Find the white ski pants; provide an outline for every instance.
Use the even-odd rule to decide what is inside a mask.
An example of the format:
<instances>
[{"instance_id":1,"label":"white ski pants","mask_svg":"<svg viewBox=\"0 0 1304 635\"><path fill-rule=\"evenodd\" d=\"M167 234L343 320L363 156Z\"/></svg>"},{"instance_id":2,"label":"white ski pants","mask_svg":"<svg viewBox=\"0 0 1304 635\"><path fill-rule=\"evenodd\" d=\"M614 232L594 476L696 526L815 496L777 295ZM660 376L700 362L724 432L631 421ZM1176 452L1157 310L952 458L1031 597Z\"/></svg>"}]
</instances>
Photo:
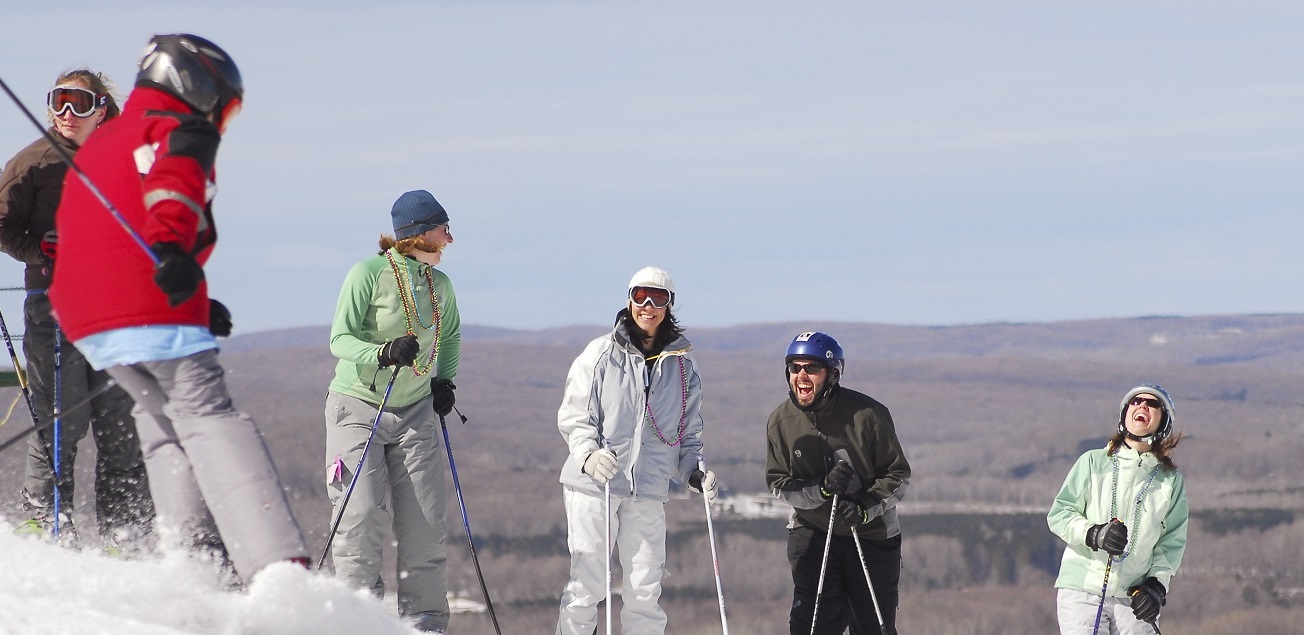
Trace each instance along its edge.
<instances>
[{"instance_id":1,"label":"white ski pants","mask_svg":"<svg viewBox=\"0 0 1304 635\"><path fill-rule=\"evenodd\" d=\"M1061 635L1091 635L1095 629L1097 612L1100 607L1100 595L1062 588L1057 590L1057 614ZM1104 607L1100 617L1099 634L1120 635L1155 635L1155 631L1149 624L1137 619L1133 613L1129 599L1108 597L1105 601Z\"/></svg>"},{"instance_id":2,"label":"white ski pants","mask_svg":"<svg viewBox=\"0 0 1304 635\"><path fill-rule=\"evenodd\" d=\"M235 409L224 382L224 372L217 360L217 351L212 349L181 358L110 367L106 371L136 400L133 411L155 505L162 543L188 546L216 530L226 548L237 573L247 581L265 566L279 561L307 557L307 549L298 526L293 517L274 466L258 428L250 417Z\"/></svg>"},{"instance_id":3,"label":"white ski pants","mask_svg":"<svg viewBox=\"0 0 1304 635\"><path fill-rule=\"evenodd\" d=\"M376 589L382 574L382 554L390 521L397 546L397 602L401 615L432 614L438 627L446 627L449 615L446 575L446 486L447 458L429 395L413 405L384 411L332 544L332 558L337 575L357 588ZM328 392L325 409L326 435L327 490L332 503L332 520L339 515L345 493L362 457L362 452L377 416L377 405L335 392ZM337 459L341 470L335 478Z\"/></svg>"},{"instance_id":4,"label":"white ski pants","mask_svg":"<svg viewBox=\"0 0 1304 635\"><path fill-rule=\"evenodd\" d=\"M666 529L664 503L658 500L619 497L613 493L611 498L612 516L611 527L613 543L619 553L620 569L623 573L622 608L620 612L621 632L625 635L660 635L665 632L667 616L659 604L666 557L665 544ZM607 538L605 497L564 486L563 498L568 522L568 545L571 556L570 577L562 596L556 635L593 635L598 623L598 606L606 597Z\"/></svg>"}]
</instances>

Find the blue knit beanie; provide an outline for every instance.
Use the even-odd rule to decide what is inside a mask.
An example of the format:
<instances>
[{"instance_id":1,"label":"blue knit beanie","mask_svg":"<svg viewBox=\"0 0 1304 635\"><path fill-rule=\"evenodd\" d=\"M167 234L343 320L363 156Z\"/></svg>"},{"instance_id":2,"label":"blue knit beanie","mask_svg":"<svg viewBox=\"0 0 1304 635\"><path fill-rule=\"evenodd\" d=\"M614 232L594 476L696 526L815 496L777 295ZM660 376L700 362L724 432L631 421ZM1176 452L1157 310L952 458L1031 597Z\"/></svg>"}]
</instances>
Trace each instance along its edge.
<instances>
[{"instance_id":1,"label":"blue knit beanie","mask_svg":"<svg viewBox=\"0 0 1304 635\"><path fill-rule=\"evenodd\" d=\"M403 193L394 203L391 212L394 231L396 240L400 240L418 235L442 225L449 223L449 217L443 206L426 190L416 190Z\"/></svg>"}]
</instances>

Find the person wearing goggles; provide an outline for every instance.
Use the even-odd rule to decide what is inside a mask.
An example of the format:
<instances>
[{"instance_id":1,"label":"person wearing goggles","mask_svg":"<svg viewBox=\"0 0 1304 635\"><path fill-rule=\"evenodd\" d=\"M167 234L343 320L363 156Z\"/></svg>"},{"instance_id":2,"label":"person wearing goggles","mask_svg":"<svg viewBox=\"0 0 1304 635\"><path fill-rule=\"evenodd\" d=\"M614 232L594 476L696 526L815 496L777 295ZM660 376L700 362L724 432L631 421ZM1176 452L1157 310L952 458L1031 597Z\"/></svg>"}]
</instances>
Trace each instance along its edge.
<instances>
[{"instance_id":1,"label":"person wearing goggles","mask_svg":"<svg viewBox=\"0 0 1304 635\"><path fill-rule=\"evenodd\" d=\"M214 207L217 156L225 123L243 97L241 74L230 55L215 43L196 35L180 33L152 36L139 60L135 83L122 113L87 141L76 159L82 178L67 180L56 216L60 253L49 295L62 329L96 369L103 369L137 401L134 413L155 500L164 547L228 559L236 574L247 581L271 564L287 561L308 565L308 551L257 423L234 404L218 354L218 338L231 335L230 312L211 298L204 268L216 245L219 235ZM239 492L238 496L213 496L213 492ZM113 201L112 214L101 200Z\"/></svg>"},{"instance_id":2,"label":"person wearing goggles","mask_svg":"<svg viewBox=\"0 0 1304 635\"><path fill-rule=\"evenodd\" d=\"M95 130L121 113L106 76L87 69L77 69L61 74L47 95L49 131L9 160L0 176L0 249L25 265L24 348L35 420L43 425L52 421L56 398L64 405L80 402L108 381L107 374L92 368L80 351L65 337L54 320L46 290L50 287L57 244L56 210L63 193L63 183L68 167L50 144L56 144L70 156L75 155ZM95 502L98 530L103 547L113 550L134 551L148 546L144 538L152 532L154 511L129 396L118 387L92 398L89 406L61 414L58 427L58 479L54 471L55 431L49 428L29 436L22 497L25 519L20 529L28 534L58 533L61 544L77 543L77 533L70 521L74 498L74 477L78 443L92 429L96 447ZM58 372L54 360L59 350Z\"/></svg>"},{"instance_id":3,"label":"person wearing goggles","mask_svg":"<svg viewBox=\"0 0 1304 635\"><path fill-rule=\"evenodd\" d=\"M839 635L846 632L856 635L895 634L901 563L902 531L896 508L907 490L912 473L888 408L867 394L840 385L846 362L841 345L831 336L815 330L798 334L790 343L783 360L788 396L768 417L765 483L776 497L793 508L788 525L787 552L794 588L789 616L790 634Z\"/></svg>"},{"instance_id":4,"label":"person wearing goggles","mask_svg":"<svg viewBox=\"0 0 1304 635\"><path fill-rule=\"evenodd\" d=\"M1174 432L1176 414L1172 396L1158 384L1141 384L1128 391L1121 400L1115 432L1105 447L1084 452L1072 466L1046 517L1050 530L1067 543L1056 580L1057 614L1061 635L1086 635L1097 631L1130 635L1152 635L1158 631L1158 620L1173 578L1181 564L1187 541L1189 513L1183 478L1171 457L1183 434Z\"/></svg>"},{"instance_id":5,"label":"person wearing goggles","mask_svg":"<svg viewBox=\"0 0 1304 635\"><path fill-rule=\"evenodd\" d=\"M648 266L636 272L628 284L625 307L618 312L613 331L591 341L570 366L557 424L569 450L561 474L571 560L570 578L563 591L556 633L560 635L592 635L598 624L598 604L607 599L606 574L613 545L617 543L623 580L620 621L623 633L664 633L668 618L658 602L666 556L666 503L672 481L683 483L712 503L717 495L716 475L699 467L703 459L702 388L691 346L671 311L676 301L673 281L665 270ZM610 513L614 535L608 536L605 525Z\"/></svg>"}]
</instances>

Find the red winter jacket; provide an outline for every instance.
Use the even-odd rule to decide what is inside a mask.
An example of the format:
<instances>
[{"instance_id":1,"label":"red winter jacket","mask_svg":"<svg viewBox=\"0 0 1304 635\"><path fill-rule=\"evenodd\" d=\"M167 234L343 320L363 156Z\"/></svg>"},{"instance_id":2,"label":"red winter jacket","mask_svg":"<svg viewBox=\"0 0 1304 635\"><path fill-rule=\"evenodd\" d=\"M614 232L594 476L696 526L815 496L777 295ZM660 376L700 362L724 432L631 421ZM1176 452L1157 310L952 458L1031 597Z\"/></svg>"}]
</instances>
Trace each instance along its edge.
<instances>
[{"instance_id":1,"label":"red winter jacket","mask_svg":"<svg viewBox=\"0 0 1304 635\"><path fill-rule=\"evenodd\" d=\"M216 127L179 100L155 88L138 87L133 90L122 114L98 128L76 156L76 163L148 245L158 242L177 242L202 264L206 261L217 238L207 193L213 191L213 165L221 136ZM60 325L71 341L109 330L152 325L190 325L208 327L209 302L205 282L192 297L177 307L169 307L165 294L155 285L153 260L70 169L65 179L63 195L56 217L59 240L59 256L49 297Z\"/></svg>"}]
</instances>

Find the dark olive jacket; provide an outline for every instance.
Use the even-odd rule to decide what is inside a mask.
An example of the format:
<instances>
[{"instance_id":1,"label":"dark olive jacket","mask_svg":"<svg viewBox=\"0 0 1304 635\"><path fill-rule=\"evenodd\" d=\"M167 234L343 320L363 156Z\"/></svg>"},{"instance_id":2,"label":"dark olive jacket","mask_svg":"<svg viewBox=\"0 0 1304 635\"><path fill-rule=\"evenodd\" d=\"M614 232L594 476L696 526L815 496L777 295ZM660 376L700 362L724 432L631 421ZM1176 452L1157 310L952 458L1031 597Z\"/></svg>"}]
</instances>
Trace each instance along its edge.
<instances>
[{"instance_id":1,"label":"dark olive jacket","mask_svg":"<svg viewBox=\"0 0 1304 635\"><path fill-rule=\"evenodd\" d=\"M865 394L837 385L823 400L810 410L799 409L791 397L771 413L767 428L766 483L773 494L795 508L789 527L804 526L828 532L831 507L820 488L824 477L836 463L838 451L843 449L862 486L859 491L848 496L869 511L873 519L858 530L861 536L873 539L888 539L901 533L895 506L902 499L912 472L896 435L892 417L885 406ZM839 520L834 525L835 535L849 535L850 529Z\"/></svg>"}]
</instances>

